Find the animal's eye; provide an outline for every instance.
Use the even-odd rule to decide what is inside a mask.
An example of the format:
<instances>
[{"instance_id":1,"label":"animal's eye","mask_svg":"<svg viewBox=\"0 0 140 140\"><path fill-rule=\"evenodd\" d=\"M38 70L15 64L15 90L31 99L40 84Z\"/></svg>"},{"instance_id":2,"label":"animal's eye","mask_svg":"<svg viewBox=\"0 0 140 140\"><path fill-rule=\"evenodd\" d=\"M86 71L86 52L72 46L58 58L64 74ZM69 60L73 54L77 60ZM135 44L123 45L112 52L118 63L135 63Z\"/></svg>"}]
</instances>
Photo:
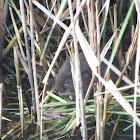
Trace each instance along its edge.
<instances>
[{"instance_id":1,"label":"animal's eye","mask_svg":"<svg viewBox=\"0 0 140 140\"><path fill-rule=\"evenodd\" d=\"M65 81L65 85L71 84L70 83L70 79L68 79Z\"/></svg>"}]
</instances>

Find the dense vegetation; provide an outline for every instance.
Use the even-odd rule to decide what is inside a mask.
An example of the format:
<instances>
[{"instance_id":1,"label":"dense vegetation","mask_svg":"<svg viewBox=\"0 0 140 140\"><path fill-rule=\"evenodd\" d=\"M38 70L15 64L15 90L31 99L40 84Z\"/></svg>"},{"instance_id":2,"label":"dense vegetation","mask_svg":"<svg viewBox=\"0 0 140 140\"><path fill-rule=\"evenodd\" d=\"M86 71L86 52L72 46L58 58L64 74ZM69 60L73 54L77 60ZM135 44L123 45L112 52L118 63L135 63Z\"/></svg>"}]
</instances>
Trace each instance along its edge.
<instances>
[{"instance_id":1,"label":"dense vegetation","mask_svg":"<svg viewBox=\"0 0 140 140\"><path fill-rule=\"evenodd\" d=\"M41 1L31 0L27 1L1 0L0 3L0 89L0 135L1 139L91 139L138 139L140 133L139 130L140 121L139 106L140 91L139 86L139 76L140 32L139 28L140 14L140 5L138 0L133 1L129 0L116 0L118 1L108 0L62 0ZM93 77L86 95L92 94L91 89L95 87L94 96L90 96L90 99L87 98L83 100L82 97L76 98L56 95L53 90L54 82L56 76L59 69L67 57L71 56L75 62L73 63L75 76L75 82L79 78L77 72L79 68L77 64L79 63L78 55L82 50L93 72ZM100 77L100 63L103 61L108 66L104 77ZM110 76L110 69L119 74L117 80L113 83ZM77 83L74 88L79 88Z\"/></svg>"}]
</instances>

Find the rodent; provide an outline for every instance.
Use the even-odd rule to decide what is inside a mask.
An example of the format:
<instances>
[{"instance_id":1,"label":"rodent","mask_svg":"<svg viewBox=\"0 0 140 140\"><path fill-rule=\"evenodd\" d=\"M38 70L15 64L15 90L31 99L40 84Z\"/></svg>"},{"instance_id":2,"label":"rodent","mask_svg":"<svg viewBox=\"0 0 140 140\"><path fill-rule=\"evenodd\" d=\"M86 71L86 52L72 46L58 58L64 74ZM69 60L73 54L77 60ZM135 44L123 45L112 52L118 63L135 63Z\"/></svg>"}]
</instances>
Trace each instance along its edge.
<instances>
[{"instance_id":1,"label":"rodent","mask_svg":"<svg viewBox=\"0 0 140 140\"><path fill-rule=\"evenodd\" d=\"M72 78L70 62L70 57L68 57L63 64L59 71L55 80L54 91L60 95L70 95L75 96L75 92ZM82 79L83 87L83 91L84 95L85 95L91 80L92 76L92 72L87 62L83 53L81 53L79 54L80 62L80 67ZM106 66L104 65L106 64L102 65L101 70L102 75L101 73L102 76L105 72ZM111 70L110 74L110 78L111 77L116 80L115 76L114 78L114 74Z\"/></svg>"},{"instance_id":2,"label":"rodent","mask_svg":"<svg viewBox=\"0 0 140 140\"><path fill-rule=\"evenodd\" d=\"M70 62L70 57L68 57L63 64L59 71L55 80L54 90L60 95L70 95L75 96L75 92L72 78ZM92 77L92 72L85 58L83 53L81 53L79 54L80 62L80 67L82 79L83 85L83 93L85 93L88 87Z\"/></svg>"}]
</instances>

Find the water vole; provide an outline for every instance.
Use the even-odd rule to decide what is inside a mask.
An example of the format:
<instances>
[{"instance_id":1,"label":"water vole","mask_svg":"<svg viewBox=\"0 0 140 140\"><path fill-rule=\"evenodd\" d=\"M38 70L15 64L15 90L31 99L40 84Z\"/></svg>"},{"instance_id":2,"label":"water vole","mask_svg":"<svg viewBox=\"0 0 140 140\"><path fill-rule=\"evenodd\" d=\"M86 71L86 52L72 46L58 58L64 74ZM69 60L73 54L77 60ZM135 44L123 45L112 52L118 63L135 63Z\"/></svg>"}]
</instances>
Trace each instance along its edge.
<instances>
[{"instance_id":1,"label":"water vole","mask_svg":"<svg viewBox=\"0 0 140 140\"><path fill-rule=\"evenodd\" d=\"M75 96L75 92L72 78L70 62L70 58L71 57L67 58L62 66L59 71L56 78L55 82L54 89L58 94L63 95L70 95ZM81 53L79 54L80 62L80 67L82 79L83 85L83 93L85 94L86 92L92 77L92 73L86 60L83 53Z\"/></svg>"},{"instance_id":2,"label":"water vole","mask_svg":"<svg viewBox=\"0 0 140 140\"><path fill-rule=\"evenodd\" d=\"M66 59L64 63L60 69L58 73L55 81L54 90L60 95L70 95L75 96L75 92L72 78L70 62L70 57ZM80 67L82 79L83 87L83 91L84 95L85 95L91 80L92 76L92 72L85 58L83 53L81 53L79 54L80 62ZM110 75L111 79L115 82L117 79L116 73L115 75L112 71L110 71ZM102 64L101 69L101 75L103 76L106 70L106 65L104 64Z\"/></svg>"}]
</instances>

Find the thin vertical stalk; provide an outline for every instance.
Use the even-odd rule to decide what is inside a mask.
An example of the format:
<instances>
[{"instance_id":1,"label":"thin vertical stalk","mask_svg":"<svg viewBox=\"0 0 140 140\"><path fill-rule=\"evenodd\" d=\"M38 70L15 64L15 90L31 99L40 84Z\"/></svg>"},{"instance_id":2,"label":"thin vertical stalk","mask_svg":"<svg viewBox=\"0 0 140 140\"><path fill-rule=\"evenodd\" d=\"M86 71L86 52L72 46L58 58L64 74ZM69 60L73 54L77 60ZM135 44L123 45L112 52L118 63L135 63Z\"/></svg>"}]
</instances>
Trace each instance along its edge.
<instances>
[{"instance_id":1,"label":"thin vertical stalk","mask_svg":"<svg viewBox=\"0 0 140 140\"><path fill-rule=\"evenodd\" d=\"M97 106L96 110L97 114L97 118L96 120L97 126L96 133L97 131L96 135L96 139L98 140L100 140L98 139L103 140L103 124L102 126L103 122L103 112L102 114L103 110L103 99L102 95L100 95L95 98L97 98L96 102L97 100ZM100 62L100 40L101 36L99 22L99 11L98 13L99 8L98 10L99 6L98 8L99 1L97 0L95 4L96 12L96 21L97 37L97 49L99 64ZM101 84L100 80L98 80L99 82L97 90L98 88L98 92L102 91L101 90L100 87L101 89ZM101 74L101 65L98 66L98 72L100 76Z\"/></svg>"},{"instance_id":2,"label":"thin vertical stalk","mask_svg":"<svg viewBox=\"0 0 140 140\"><path fill-rule=\"evenodd\" d=\"M137 84L139 80L138 81L139 77L139 70L140 56L140 28L139 26L138 32L138 36L137 51L136 55L135 70L135 80L134 84L135 82L134 93L134 112L133 127L133 140L136 140L136 109L137 95ZM138 20L140 24L140 4L138 0L135 0L135 4L138 17Z\"/></svg>"},{"instance_id":3,"label":"thin vertical stalk","mask_svg":"<svg viewBox=\"0 0 140 140\"><path fill-rule=\"evenodd\" d=\"M28 63L29 71L28 75L31 86L32 98L33 111L33 115L36 123L36 108L35 93L33 80L33 76L31 62L31 58L29 49L29 45L27 31L26 22L25 17L25 13L24 4L23 0L20 0L20 6L22 21L23 28L25 43L26 48L26 52Z\"/></svg>"},{"instance_id":4,"label":"thin vertical stalk","mask_svg":"<svg viewBox=\"0 0 140 140\"><path fill-rule=\"evenodd\" d=\"M16 22L14 18L13 12L11 7L8 9L10 9L10 13L12 21L14 28L15 33L16 33L18 44L22 55L25 61L26 59L22 46L20 34L17 27Z\"/></svg>"},{"instance_id":5,"label":"thin vertical stalk","mask_svg":"<svg viewBox=\"0 0 140 140\"><path fill-rule=\"evenodd\" d=\"M20 116L21 127L22 133L22 137L24 137L24 117L23 102L23 97L21 85L20 78L19 63L18 59L17 50L15 46L14 48L14 59L16 72L17 86L18 96L19 102Z\"/></svg>"},{"instance_id":6,"label":"thin vertical stalk","mask_svg":"<svg viewBox=\"0 0 140 140\"><path fill-rule=\"evenodd\" d=\"M95 39L96 41L95 36L95 32L96 34L95 28L96 24L95 20L95 16L94 9L95 11L94 6L94 0L90 1L91 0L87 0L87 5L88 19L88 31L89 35L88 33L90 45L94 53L96 54L97 50L96 44L95 41L96 43Z\"/></svg>"},{"instance_id":7,"label":"thin vertical stalk","mask_svg":"<svg viewBox=\"0 0 140 140\"><path fill-rule=\"evenodd\" d=\"M2 96L3 98L3 84L1 82L0 87L0 138L1 140L1 135L2 121L2 105L3 101L2 103L3 99Z\"/></svg>"},{"instance_id":8,"label":"thin vertical stalk","mask_svg":"<svg viewBox=\"0 0 140 140\"><path fill-rule=\"evenodd\" d=\"M116 131L117 127L119 123L119 121L116 121L115 125L113 129L113 131L111 135L110 140L113 140L113 137ZM121 116L122 115L118 115L117 120L120 120Z\"/></svg>"},{"instance_id":9,"label":"thin vertical stalk","mask_svg":"<svg viewBox=\"0 0 140 140\"><path fill-rule=\"evenodd\" d=\"M37 123L41 128L40 119L40 113L39 98L39 94L37 80L36 65L35 49L34 44L34 26L33 22L34 23L33 8L32 0L29 0L30 12L30 24L31 38L31 42L32 56L32 65L34 80L35 91L35 95L36 99L35 97L36 103L37 117ZM40 139L42 139L42 135L41 135L42 133L40 132Z\"/></svg>"},{"instance_id":10,"label":"thin vertical stalk","mask_svg":"<svg viewBox=\"0 0 140 140\"><path fill-rule=\"evenodd\" d=\"M77 118L78 122L76 122L79 126L79 118L80 116L79 115L81 114L81 123L82 125L81 132L83 139L83 140L87 140L88 138L87 132L87 128L85 116L83 97L83 93L82 80L80 68L79 55L77 40L77 38L75 32L75 27L74 23L75 23L74 21L72 9L72 5L71 0L68 0L70 15L71 19L72 31L74 41L75 57L75 83L76 99L76 120ZM81 112L79 112L79 104L80 106ZM78 5L79 7L79 4ZM77 22L76 23L77 25Z\"/></svg>"},{"instance_id":11,"label":"thin vertical stalk","mask_svg":"<svg viewBox=\"0 0 140 140\"><path fill-rule=\"evenodd\" d=\"M1 26L0 29L1 34L0 39L0 63L1 65L2 56L2 52L4 45L5 31L5 27L7 19L7 17L9 10L8 5L9 7L9 0L5 0L4 7L4 11L2 16L1 14L3 13L0 13L0 18L1 22L0 23L2 23L0 26ZM1 4L4 4L2 2L1 0ZM1 5L0 5L1 7L3 6Z\"/></svg>"}]
</instances>

